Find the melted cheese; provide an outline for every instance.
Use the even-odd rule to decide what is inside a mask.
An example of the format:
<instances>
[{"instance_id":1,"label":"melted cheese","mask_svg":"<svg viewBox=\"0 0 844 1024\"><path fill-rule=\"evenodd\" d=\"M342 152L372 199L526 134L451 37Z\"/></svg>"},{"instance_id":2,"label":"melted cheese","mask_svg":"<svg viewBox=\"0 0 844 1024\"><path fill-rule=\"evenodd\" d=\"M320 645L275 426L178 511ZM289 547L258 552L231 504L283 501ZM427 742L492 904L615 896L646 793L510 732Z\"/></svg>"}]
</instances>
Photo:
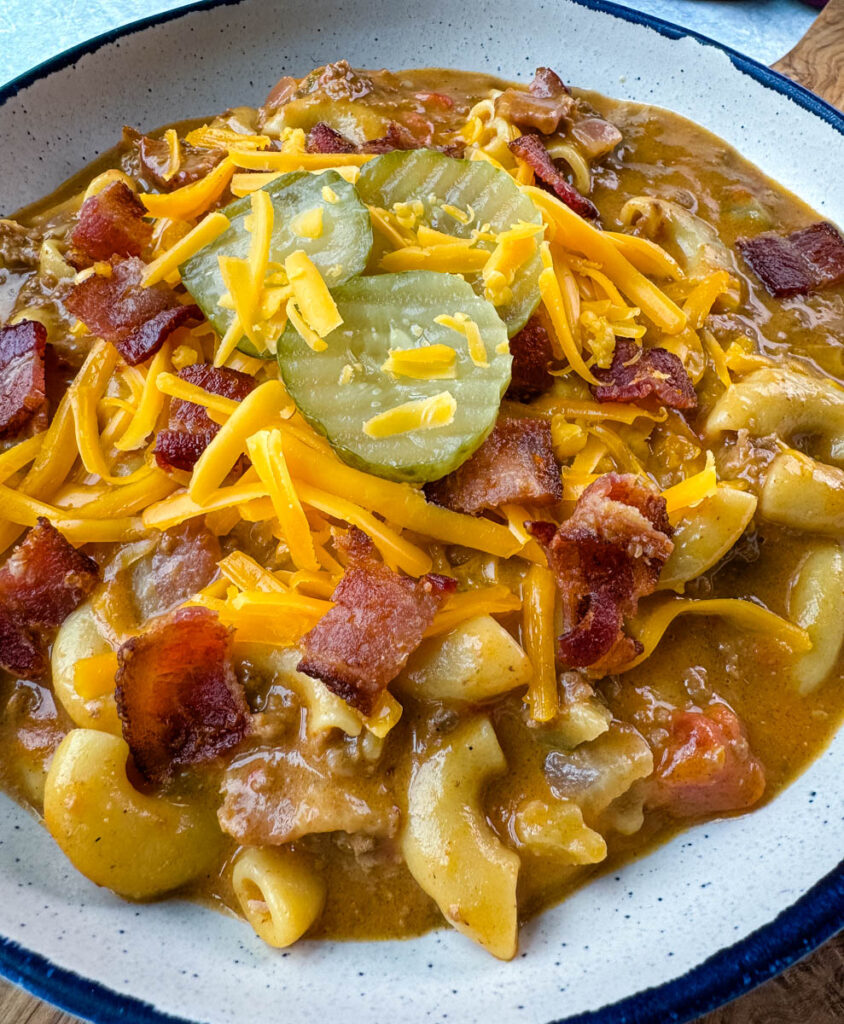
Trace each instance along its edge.
<instances>
[{"instance_id":1,"label":"melted cheese","mask_svg":"<svg viewBox=\"0 0 844 1024\"><path fill-rule=\"evenodd\" d=\"M420 429L431 429L448 425L452 422L457 406L456 400L450 392L444 391L436 395L407 402L372 417L363 424L363 432L374 438L384 438Z\"/></svg>"}]
</instances>

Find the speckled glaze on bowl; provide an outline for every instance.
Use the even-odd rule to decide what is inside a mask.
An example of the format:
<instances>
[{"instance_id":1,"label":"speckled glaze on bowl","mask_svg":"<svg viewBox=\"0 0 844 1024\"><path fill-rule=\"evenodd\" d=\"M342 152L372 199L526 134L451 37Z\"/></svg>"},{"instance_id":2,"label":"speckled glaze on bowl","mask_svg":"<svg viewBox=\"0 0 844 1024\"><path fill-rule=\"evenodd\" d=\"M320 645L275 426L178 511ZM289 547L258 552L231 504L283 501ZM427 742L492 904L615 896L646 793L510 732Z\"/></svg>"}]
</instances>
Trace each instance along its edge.
<instances>
[{"instance_id":1,"label":"speckled glaze on bowl","mask_svg":"<svg viewBox=\"0 0 844 1024\"><path fill-rule=\"evenodd\" d=\"M301 944L282 954L265 947L244 924L182 902L130 906L75 873L38 823L9 801L0 799L0 971L41 996L100 1023L174 1021L210 1024L301 1023L327 1017L379 1023L432 1020L590 1024L685 1021L763 980L821 942L844 923L842 786L844 733L783 795L751 815L694 828L647 857L593 883L523 928L520 956L508 965L492 960L454 932L440 931L412 941L365 944ZM0 90L0 137L3 141L0 211L7 213L45 193L116 139L124 122L143 128L261 100L277 77L345 56L358 66L454 66L524 77L538 64L551 64L570 81L616 96L667 106L707 126L833 221L844 222L844 196L830 169L844 165L844 118L832 108L760 65L689 33L608 3L579 0L476 0L471 7L435 0L416 5L376 0L315 0L281 3L205 3L131 26L61 56Z\"/></svg>"}]
</instances>

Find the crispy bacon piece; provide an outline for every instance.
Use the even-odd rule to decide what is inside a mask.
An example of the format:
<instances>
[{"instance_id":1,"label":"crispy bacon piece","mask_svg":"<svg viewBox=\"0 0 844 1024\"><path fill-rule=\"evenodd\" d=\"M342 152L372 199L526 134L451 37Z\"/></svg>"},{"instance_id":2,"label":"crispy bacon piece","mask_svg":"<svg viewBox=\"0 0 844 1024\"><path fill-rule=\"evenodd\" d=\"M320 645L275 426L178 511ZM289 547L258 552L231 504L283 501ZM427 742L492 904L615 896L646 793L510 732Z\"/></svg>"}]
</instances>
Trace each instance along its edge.
<instances>
[{"instance_id":1,"label":"crispy bacon piece","mask_svg":"<svg viewBox=\"0 0 844 1024\"><path fill-rule=\"evenodd\" d=\"M240 743L249 729L249 711L242 686L236 678L231 661L232 631L220 624L215 613L199 606L181 608L147 632L126 641L118 650L116 698L124 735L138 769L149 781L160 782L172 776L181 767L211 760Z\"/></svg>"},{"instance_id":2,"label":"crispy bacon piece","mask_svg":"<svg viewBox=\"0 0 844 1024\"><path fill-rule=\"evenodd\" d=\"M198 306L181 304L173 290L163 283L142 288L141 281L145 265L140 259L133 257L115 263L110 276L93 274L74 287L65 302L67 309L84 323L92 333L114 343L128 364L135 365L153 356L173 331L185 323L203 317Z\"/></svg>"},{"instance_id":3,"label":"crispy bacon piece","mask_svg":"<svg viewBox=\"0 0 844 1024\"><path fill-rule=\"evenodd\" d=\"M25 320L18 323L0 328L0 438L14 437L29 425L35 426L46 425L45 355L47 334L46 328L39 321Z\"/></svg>"},{"instance_id":4,"label":"crispy bacon piece","mask_svg":"<svg viewBox=\"0 0 844 1024\"><path fill-rule=\"evenodd\" d=\"M692 382L678 357L662 348L642 349L631 340L618 338L612 362L608 369L593 368L593 374L601 382L599 386L589 385L598 402L615 401L625 403L637 402L653 398L660 403L676 409L693 410L697 407L697 397Z\"/></svg>"},{"instance_id":5,"label":"crispy bacon piece","mask_svg":"<svg viewBox=\"0 0 844 1024\"><path fill-rule=\"evenodd\" d=\"M534 78L527 89L511 88L501 93L495 101L495 110L498 115L523 128L533 129L547 136L558 130L561 122L570 117L574 109L575 102L568 89L558 75L551 68L541 67L536 69Z\"/></svg>"},{"instance_id":6,"label":"crispy bacon piece","mask_svg":"<svg viewBox=\"0 0 844 1024\"><path fill-rule=\"evenodd\" d=\"M844 240L834 226L828 222L820 222L785 236L767 233L748 239L739 239L737 245L747 263L761 280L770 294L776 297L788 297L833 286L844 280Z\"/></svg>"},{"instance_id":7,"label":"crispy bacon piece","mask_svg":"<svg viewBox=\"0 0 844 1024\"><path fill-rule=\"evenodd\" d=\"M486 510L492 510L509 503L526 503L543 506L554 504L562 499L560 468L552 447L550 424L543 419L500 419L489 436L475 453L457 469L439 481L425 485L427 499L454 511L477 515Z\"/></svg>"},{"instance_id":8,"label":"crispy bacon piece","mask_svg":"<svg viewBox=\"0 0 844 1024\"><path fill-rule=\"evenodd\" d=\"M72 234L68 258L78 268L89 266L96 261L109 261L113 256L128 257L141 255L151 242L152 225L144 219L146 214L145 208L129 187L123 181L113 181L98 193L83 201L77 224Z\"/></svg>"},{"instance_id":9,"label":"crispy bacon piece","mask_svg":"<svg viewBox=\"0 0 844 1024\"><path fill-rule=\"evenodd\" d=\"M347 570L332 596L335 605L302 640L303 655L297 670L322 680L331 690L365 715L371 714L388 684L396 677L420 642L440 605L456 586L456 580L430 573L418 580L401 575L366 557L359 566L353 565Z\"/></svg>"},{"instance_id":10,"label":"crispy bacon piece","mask_svg":"<svg viewBox=\"0 0 844 1024\"><path fill-rule=\"evenodd\" d=\"M394 121L389 124L386 133L383 137L367 141L359 146L325 123L320 121L308 133L306 147L308 152L319 153L364 153L381 154L397 150L408 150L421 148L424 144L414 137L408 129Z\"/></svg>"},{"instance_id":11,"label":"crispy bacon piece","mask_svg":"<svg viewBox=\"0 0 844 1024\"><path fill-rule=\"evenodd\" d=\"M309 153L338 154L353 153L358 151L358 146L324 122L319 122L310 129L307 136L306 148Z\"/></svg>"},{"instance_id":12,"label":"crispy bacon piece","mask_svg":"<svg viewBox=\"0 0 844 1024\"><path fill-rule=\"evenodd\" d=\"M369 140L361 146L361 151L365 153L381 154L398 150L410 150L424 148L425 143L416 138L408 128L396 122L390 122L385 135L379 138ZM431 124L427 121L426 126ZM430 129L427 134L430 135Z\"/></svg>"},{"instance_id":13,"label":"crispy bacon piece","mask_svg":"<svg viewBox=\"0 0 844 1024\"><path fill-rule=\"evenodd\" d=\"M226 154L223 149L210 149L195 147L180 140L180 149L181 157L178 170L170 179L164 178L170 164L170 150L166 140L149 138L131 127L124 127L123 134L124 142L135 149L141 175L160 190L168 192L185 186L204 177L219 164Z\"/></svg>"},{"instance_id":14,"label":"crispy bacon piece","mask_svg":"<svg viewBox=\"0 0 844 1024\"><path fill-rule=\"evenodd\" d=\"M673 549L663 496L635 476L609 473L592 483L581 495L570 518L559 527L547 522L528 523L528 530L542 545L561 592L566 631L558 640L559 657L566 665L612 671L624 665L639 653L642 646L623 632L623 616L635 614L639 599L654 591L661 569Z\"/></svg>"},{"instance_id":15,"label":"crispy bacon piece","mask_svg":"<svg viewBox=\"0 0 844 1024\"><path fill-rule=\"evenodd\" d=\"M202 453L219 430L219 425L210 418L204 408L198 404L173 398L170 405L168 428L159 432L156 442L155 455L158 465L164 469L173 468L190 471ZM241 402L253 389L256 381L247 374L227 368L218 368L206 363L198 363L184 368L177 373L180 378L205 390Z\"/></svg>"},{"instance_id":16,"label":"crispy bacon piece","mask_svg":"<svg viewBox=\"0 0 844 1024\"><path fill-rule=\"evenodd\" d=\"M597 219L599 215L597 208L588 198L583 196L575 187L567 182L564 176L554 163L539 136L532 134L525 134L510 142L508 147L516 157L529 165L535 173L539 185L556 196L566 205L581 217L588 219Z\"/></svg>"},{"instance_id":17,"label":"crispy bacon piece","mask_svg":"<svg viewBox=\"0 0 844 1024\"><path fill-rule=\"evenodd\" d=\"M30 529L0 569L0 666L22 678L37 678L45 674L47 666L46 648L49 632L59 626L93 590L99 580L99 568L94 560L71 546L47 519L39 518L36 526Z\"/></svg>"},{"instance_id":18,"label":"crispy bacon piece","mask_svg":"<svg viewBox=\"0 0 844 1024\"><path fill-rule=\"evenodd\" d=\"M528 402L549 390L554 380L548 368L553 356L552 344L547 331L539 318L534 316L527 323L510 341L510 349L512 356L511 379L505 398L522 402Z\"/></svg>"},{"instance_id":19,"label":"crispy bacon piece","mask_svg":"<svg viewBox=\"0 0 844 1024\"><path fill-rule=\"evenodd\" d=\"M724 703L714 703L703 711L673 711L668 739L659 756L652 783L653 788L649 803L653 806L661 806L675 817L691 817L743 810L755 804L762 796L766 783L764 766L751 750L743 725L734 712Z\"/></svg>"}]
</instances>

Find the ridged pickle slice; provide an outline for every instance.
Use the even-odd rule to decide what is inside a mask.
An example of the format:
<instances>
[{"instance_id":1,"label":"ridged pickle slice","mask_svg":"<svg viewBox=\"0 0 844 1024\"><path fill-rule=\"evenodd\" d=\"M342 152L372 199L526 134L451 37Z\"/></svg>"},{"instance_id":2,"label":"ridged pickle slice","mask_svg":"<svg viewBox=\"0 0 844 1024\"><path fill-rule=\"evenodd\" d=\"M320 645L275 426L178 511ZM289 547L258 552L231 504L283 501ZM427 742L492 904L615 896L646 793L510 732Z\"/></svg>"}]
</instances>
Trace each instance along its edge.
<instances>
[{"instance_id":1,"label":"ridged pickle slice","mask_svg":"<svg viewBox=\"0 0 844 1024\"><path fill-rule=\"evenodd\" d=\"M264 187L272 202L274 213L269 260L280 263L295 250L303 250L319 270L327 285L332 288L360 273L366 265L373 242L371 222L367 208L361 203L353 186L336 172L328 170L318 175L302 172L284 174ZM242 258L248 255L251 237L243 222L251 210L250 196L232 202L222 210L232 223L225 232L185 263L181 269L182 281L213 326L222 336L232 323L234 312L217 304L226 291L217 260L221 255ZM316 237L296 233L296 228L313 233L313 227L301 228L309 211L319 210L314 219L320 229ZM238 347L247 352L272 358L272 352L258 353L245 337Z\"/></svg>"},{"instance_id":2,"label":"ridged pickle slice","mask_svg":"<svg viewBox=\"0 0 844 1024\"><path fill-rule=\"evenodd\" d=\"M343 461L374 474L398 481L423 482L438 479L457 467L481 444L495 423L502 395L510 382L511 358L505 326L491 303L478 297L460 276L430 271L413 271L356 278L332 292L344 323L326 336L327 349L314 352L289 323L277 346L282 380L305 418L326 437Z\"/></svg>"},{"instance_id":3,"label":"ridged pickle slice","mask_svg":"<svg viewBox=\"0 0 844 1024\"><path fill-rule=\"evenodd\" d=\"M474 232L486 226L491 233L505 231L519 223L542 224L541 214L532 201L524 195L508 173L485 161L471 161L453 158L433 150L392 151L365 163L355 187L365 204L390 210L395 204L419 202L424 209L422 223L455 238L471 238ZM511 286L512 299L497 307L511 337L522 328L539 303L538 279L543 266L538 251L518 269ZM484 288L481 274L466 274L466 279L482 297ZM495 246L495 241L478 241L478 246L491 251Z\"/></svg>"}]
</instances>

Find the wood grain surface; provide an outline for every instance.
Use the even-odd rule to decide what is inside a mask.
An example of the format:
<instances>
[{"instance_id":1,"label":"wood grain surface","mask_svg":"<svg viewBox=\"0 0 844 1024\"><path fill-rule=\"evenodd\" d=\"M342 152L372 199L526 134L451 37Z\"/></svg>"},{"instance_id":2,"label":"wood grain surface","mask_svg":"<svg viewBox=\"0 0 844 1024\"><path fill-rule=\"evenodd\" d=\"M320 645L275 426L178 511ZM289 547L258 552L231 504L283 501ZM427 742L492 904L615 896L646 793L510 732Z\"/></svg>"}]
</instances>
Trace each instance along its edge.
<instances>
[{"instance_id":1,"label":"wood grain surface","mask_svg":"<svg viewBox=\"0 0 844 1024\"><path fill-rule=\"evenodd\" d=\"M810 89L840 109L844 109L844 0L829 0L828 4L813 23L808 32L788 54L775 63L772 67Z\"/></svg>"},{"instance_id":2,"label":"wood grain surface","mask_svg":"<svg viewBox=\"0 0 844 1024\"><path fill-rule=\"evenodd\" d=\"M782 974L729 1004L699 1019L697 1024L842 1024L844 1020L844 932ZM830 0L809 31L793 49L772 67L806 86L840 109L844 109L844 0ZM79 1019L47 1005L0 979L0 1024L76 1024Z\"/></svg>"}]
</instances>

